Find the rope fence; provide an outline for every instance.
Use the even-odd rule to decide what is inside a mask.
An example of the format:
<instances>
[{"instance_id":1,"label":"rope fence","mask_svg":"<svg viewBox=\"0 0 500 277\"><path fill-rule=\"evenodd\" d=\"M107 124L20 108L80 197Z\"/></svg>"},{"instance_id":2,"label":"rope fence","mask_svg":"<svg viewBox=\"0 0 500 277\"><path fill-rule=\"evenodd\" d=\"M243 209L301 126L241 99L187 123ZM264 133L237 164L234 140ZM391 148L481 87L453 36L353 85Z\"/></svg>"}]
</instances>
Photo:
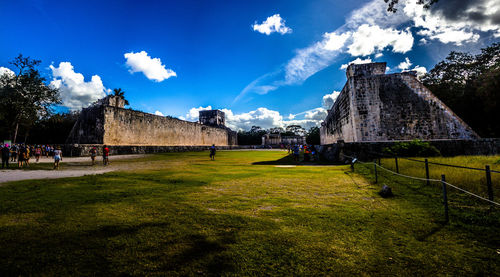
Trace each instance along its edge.
<instances>
[{"instance_id":1,"label":"rope fence","mask_svg":"<svg viewBox=\"0 0 500 277\"><path fill-rule=\"evenodd\" d=\"M500 203L493 201L493 196L491 186L491 178L487 177L489 199L481 196L459 187L450 183L445 181L445 175L443 175L441 180L437 179L433 179L429 178L428 167L428 163L427 159L424 161L407 158L404 159L412 160L418 162L422 162L426 164L426 178L419 177L407 175L399 173L399 170L396 157L396 171L393 171L380 165L380 159L378 164L375 162L363 162L359 160L355 157L346 155L341 153L341 155L347 158L351 159L351 167L354 171L354 164L359 163L367 166L372 164L374 168L375 180L376 184L378 181L377 167L378 168L385 171L393 175L399 176L404 178L427 182L428 185L430 182L441 183L443 187L443 196L445 209L446 223L449 220L448 215L448 205L446 185L450 187L466 194L481 200L487 202L493 206L500 206ZM489 167L487 165L486 170L481 169L464 167L458 166L451 166L461 168L482 170L487 172L487 174L490 172L499 172L497 171L489 171ZM438 163L432 163L436 164L442 165Z\"/></svg>"}]
</instances>

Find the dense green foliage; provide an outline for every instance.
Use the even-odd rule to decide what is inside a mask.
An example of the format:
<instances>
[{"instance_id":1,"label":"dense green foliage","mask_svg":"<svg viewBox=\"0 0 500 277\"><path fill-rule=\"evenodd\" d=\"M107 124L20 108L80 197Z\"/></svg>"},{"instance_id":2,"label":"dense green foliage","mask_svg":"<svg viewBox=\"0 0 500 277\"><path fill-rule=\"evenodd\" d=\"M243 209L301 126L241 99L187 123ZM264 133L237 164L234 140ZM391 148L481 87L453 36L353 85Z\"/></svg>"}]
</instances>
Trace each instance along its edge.
<instances>
[{"instance_id":1,"label":"dense green foliage","mask_svg":"<svg viewBox=\"0 0 500 277\"><path fill-rule=\"evenodd\" d=\"M412 141L406 142L396 142L392 147L384 148L384 152L390 155L402 157L427 157L440 156L441 154L439 150L428 142L424 142L417 139Z\"/></svg>"},{"instance_id":2,"label":"dense green foliage","mask_svg":"<svg viewBox=\"0 0 500 277\"><path fill-rule=\"evenodd\" d=\"M309 144L316 145L320 145L320 128L318 127L312 127L308 132L306 138L306 142Z\"/></svg>"},{"instance_id":3,"label":"dense green foliage","mask_svg":"<svg viewBox=\"0 0 500 277\"><path fill-rule=\"evenodd\" d=\"M357 165L353 174L347 166L317 167L277 167L258 163L280 160L285 164L294 162L282 151L219 151L215 161L210 161L207 153L174 153L151 156L132 161L115 161L111 166L134 167L126 171L74 178L24 181L0 186L0 276L37 275L62 276L92 275L105 276L127 275L140 276L149 275L184 276L203 275L226 276L358 276L362 275L421 276L489 276L500 272L499 210L490 210L465 195L450 190L450 224L442 225L441 187L396 178L387 174L374 185L371 170ZM385 200L376 194L384 183L391 186L396 197Z\"/></svg>"},{"instance_id":4,"label":"dense green foliage","mask_svg":"<svg viewBox=\"0 0 500 277\"><path fill-rule=\"evenodd\" d=\"M77 119L78 119L79 113L77 112L73 112L69 113L64 113L54 114L48 117L43 118L34 123L29 136L26 141L26 143L31 144L64 144Z\"/></svg>"},{"instance_id":5,"label":"dense green foliage","mask_svg":"<svg viewBox=\"0 0 500 277\"><path fill-rule=\"evenodd\" d=\"M500 137L500 92L500 43L496 43L482 50L479 54L475 55L458 52L451 52L444 61L437 64L422 80L425 85L441 100L448 106L474 130L482 137Z\"/></svg>"},{"instance_id":6,"label":"dense green foliage","mask_svg":"<svg viewBox=\"0 0 500 277\"><path fill-rule=\"evenodd\" d=\"M41 62L40 60L34 60L29 57L25 57L21 54L10 63L18 70L12 75L6 73L0 76L0 140L9 139L16 143L18 132L23 131L25 139L35 122L52 114L52 109L54 104L60 103L58 90L47 85L46 80L40 73L37 68Z\"/></svg>"}]
</instances>

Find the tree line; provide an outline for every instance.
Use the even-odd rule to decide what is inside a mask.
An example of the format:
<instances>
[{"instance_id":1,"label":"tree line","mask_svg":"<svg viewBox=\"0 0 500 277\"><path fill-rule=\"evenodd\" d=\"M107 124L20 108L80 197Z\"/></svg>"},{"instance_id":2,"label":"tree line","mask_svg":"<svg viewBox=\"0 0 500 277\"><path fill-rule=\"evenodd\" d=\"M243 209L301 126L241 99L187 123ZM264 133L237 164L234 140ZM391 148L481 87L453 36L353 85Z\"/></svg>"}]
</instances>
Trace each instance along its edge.
<instances>
[{"instance_id":1,"label":"tree line","mask_svg":"<svg viewBox=\"0 0 500 277\"><path fill-rule=\"evenodd\" d=\"M250 130L246 131L242 130L238 131L238 144L243 145L261 145L262 141L262 137L267 134L279 134L282 136L306 136L306 142L309 144L320 145L320 138L319 127L312 127L307 131L299 125L290 125L285 128L280 127L276 127L268 129L264 129L259 126L252 126Z\"/></svg>"}]
</instances>

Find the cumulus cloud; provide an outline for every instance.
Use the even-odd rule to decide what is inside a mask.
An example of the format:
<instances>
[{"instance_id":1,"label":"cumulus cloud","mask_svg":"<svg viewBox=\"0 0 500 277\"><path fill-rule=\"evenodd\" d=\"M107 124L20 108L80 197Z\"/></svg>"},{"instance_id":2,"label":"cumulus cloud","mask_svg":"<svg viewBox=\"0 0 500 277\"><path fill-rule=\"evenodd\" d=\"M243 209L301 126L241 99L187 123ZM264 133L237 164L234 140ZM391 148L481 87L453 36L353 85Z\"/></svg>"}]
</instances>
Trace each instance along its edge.
<instances>
[{"instance_id":1,"label":"cumulus cloud","mask_svg":"<svg viewBox=\"0 0 500 277\"><path fill-rule=\"evenodd\" d=\"M378 59L384 50L399 53L406 53L412 49L414 42L414 38L411 29L420 36L419 44L426 44L434 40L443 43L459 45L478 41L482 34L491 34L500 38L500 0L458 0L440 1L429 9L424 9L422 5L417 5L415 0L401 0L398 12L394 14L386 12L387 4L380 0L372 0L360 8L355 10L347 17L344 25L331 32L326 32L321 40L312 43L307 47L296 50L296 54L281 68L270 75L266 74L251 82L238 97L248 93L266 93L282 86L301 84L311 76L336 62L339 55L347 53L354 57L359 56L366 56L375 54Z\"/></svg>"},{"instance_id":2,"label":"cumulus cloud","mask_svg":"<svg viewBox=\"0 0 500 277\"><path fill-rule=\"evenodd\" d=\"M85 81L83 75L74 71L73 65L69 62L61 62L57 68L52 65L48 66L52 70L53 79L50 84L53 87L59 89L60 96L62 101L62 105L66 106L71 110L77 110L87 106L92 103L105 96L109 89L105 88L100 77L97 75L93 75L90 81Z\"/></svg>"},{"instance_id":3,"label":"cumulus cloud","mask_svg":"<svg viewBox=\"0 0 500 277\"><path fill-rule=\"evenodd\" d=\"M274 14L266 19L265 21L260 24L257 24L257 22L252 26L254 31L256 31L263 34L270 35L270 34L275 32L279 33L283 35L284 34L291 33L292 29L286 26L285 25L285 20L281 18L282 17L278 14Z\"/></svg>"},{"instance_id":4,"label":"cumulus cloud","mask_svg":"<svg viewBox=\"0 0 500 277\"><path fill-rule=\"evenodd\" d=\"M165 115L161 112L157 110L157 111L154 112L154 114L159 116L163 116Z\"/></svg>"},{"instance_id":5,"label":"cumulus cloud","mask_svg":"<svg viewBox=\"0 0 500 277\"><path fill-rule=\"evenodd\" d=\"M383 29L376 25L363 24L352 34L353 42L349 46L347 52L354 56L365 56L373 54L376 51L381 51L390 46L393 50L393 52L401 53L405 53L411 50L413 45L414 39L410 29L399 31L391 28Z\"/></svg>"},{"instance_id":6,"label":"cumulus cloud","mask_svg":"<svg viewBox=\"0 0 500 277\"><path fill-rule=\"evenodd\" d=\"M184 118L182 117L180 118L186 120L191 121L198 121L199 119L199 111L206 110L212 110L212 106L208 105L210 106L204 107L201 106L197 108L195 107L191 108Z\"/></svg>"},{"instance_id":7,"label":"cumulus cloud","mask_svg":"<svg viewBox=\"0 0 500 277\"><path fill-rule=\"evenodd\" d=\"M10 76L15 76L15 73L11 70L8 68L4 67L0 67L0 76L1 76L5 74L9 75Z\"/></svg>"},{"instance_id":8,"label":"cumulus cloud","mask_svg":"<svg viewBox=\"0 0 500 277\"><path fill-rule=\"evenodd\" d=\"M333 105L340 94L340 91L333 91L331 94L327 94L323 96L322 101L322 105L324 109L329 110Z\"/></svg>"},{"instance_id":9,"label":"cumulus cloud","mask_svg":"<svg viewBox=\"0 0 500 277\"><path fill-rule=\"evenodd\" d=\"M417 5L415 1L405 1L403 11L407 16L413 20L414 26L420 29L418 34L430 40L437 40L445 44L452 43L459 46L465 43L477 42L480 37L479 32L493 32L496 37L500 37L500 2L496 0L451 0L433 5L431 9L422 9L421 5Z\"/></svg>"},{"instance_id":10,"label":"cumulus cloud","mask_svg":"<svg viewBox=\"0 0 500 277\"><path fill-rule=\"evenodd\" d=\"M372 62L371 58L363 59L357 58L346 64L342 64L340 68L341 70L345 70L351 64L361 64L370 63Z\"/></svg>"},{"instance_id":11,"label":"cumulus cloud","mask_svg":"<svg viewBox=\"0 0 500 277\"><path fill-rule=\"evenodd\" d=\"M397 67L402 70L407 70L412 64L408 57L407 58L406 56L405 61L401 62Z\"/></svg>"},{"instance_id":12,"label":"cumulus cloud","mask_svg":"<svg viewBox=\"0 0 500 277\"><path fill-rule=\"evenodd\" d=\"M133 52L123 54L126 59L126 65L130 68L129 71L130 73L141 72L149 79L158 82L177 76L175 72L171 69L167 69L161 62L160 58L151 58L146 51L143 51L135 53Z\"/></svg>"},{"instance_id":13,"label":"cumulus cloud","mask_svg":"<svg viewBox=\"0 0 500 277\"><path fill-rule=\"evenodd\" d=\"M427 72L427 69L425 67L417 65L418 66L416 66L412 69L411 70L416 72L417 73L417 77L420 78L424 76Z\"/></svg>"}]
</instances>

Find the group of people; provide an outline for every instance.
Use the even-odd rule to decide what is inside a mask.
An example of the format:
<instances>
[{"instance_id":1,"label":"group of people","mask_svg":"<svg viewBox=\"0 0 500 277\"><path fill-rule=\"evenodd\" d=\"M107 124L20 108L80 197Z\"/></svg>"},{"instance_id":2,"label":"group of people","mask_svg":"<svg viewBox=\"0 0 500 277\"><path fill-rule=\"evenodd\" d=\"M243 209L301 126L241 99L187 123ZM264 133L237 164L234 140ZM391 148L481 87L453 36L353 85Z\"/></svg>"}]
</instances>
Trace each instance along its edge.
<instances>
[{"instance_id":1,"label":"group of people","mask_svg":"<svg viewBox=\"0 0 500 277\"><path fill-rule=\"evenodd\" d=\"M293 155L294 161L299 162L300 160L300 154L302 151L303 155L303 161L306 162L310 161L314 161L318 159L317 155L317 151L314 145L306 145L308 144L302 145L297 144L293 145L289 145L291 144L287 145L287 149L289 154L292 153Z\"/></svg>"},{"instance_id":2,"label":"group of people","mask_svg":"<svg viewBox=\"0 0 500 277\"><path fill-rule=\"evenodd\" d=\"M58 169L60 161L62 161L62 151L60 146L42 145L37 145L15 144L11 145L7 144L0 144L0 150L2 162L2 169L9 168L9 162L13 163L17 162L19 169L25 166L29 167L30 163L30 159L33 155L37 163L38 163L41 156L52 157L54 158L54 169ZM110 149L105 144L102 149L103 159L103 163L105 166L109 164L109 157ZM89 153L92 161L92 165L95 165L95 159L97 155L97 148L93 147Z\"/></svg>"},{"instance_id":3,"label":"group of people","mask_svg":"<svg viewBox=\"0 0 500 277\"><path fill-rule=\"evenodd\" d=\"M39 162L41 156L51 157L54 156L58 149L54 146L50 145L38 145L16 144L2 144L0 147L2 158L2 168L9 167L9 163L17 163L18 167L21 168L25 166L29 168L31 158L34 157L36 162Z\"/></svg>"}]
</instances>

